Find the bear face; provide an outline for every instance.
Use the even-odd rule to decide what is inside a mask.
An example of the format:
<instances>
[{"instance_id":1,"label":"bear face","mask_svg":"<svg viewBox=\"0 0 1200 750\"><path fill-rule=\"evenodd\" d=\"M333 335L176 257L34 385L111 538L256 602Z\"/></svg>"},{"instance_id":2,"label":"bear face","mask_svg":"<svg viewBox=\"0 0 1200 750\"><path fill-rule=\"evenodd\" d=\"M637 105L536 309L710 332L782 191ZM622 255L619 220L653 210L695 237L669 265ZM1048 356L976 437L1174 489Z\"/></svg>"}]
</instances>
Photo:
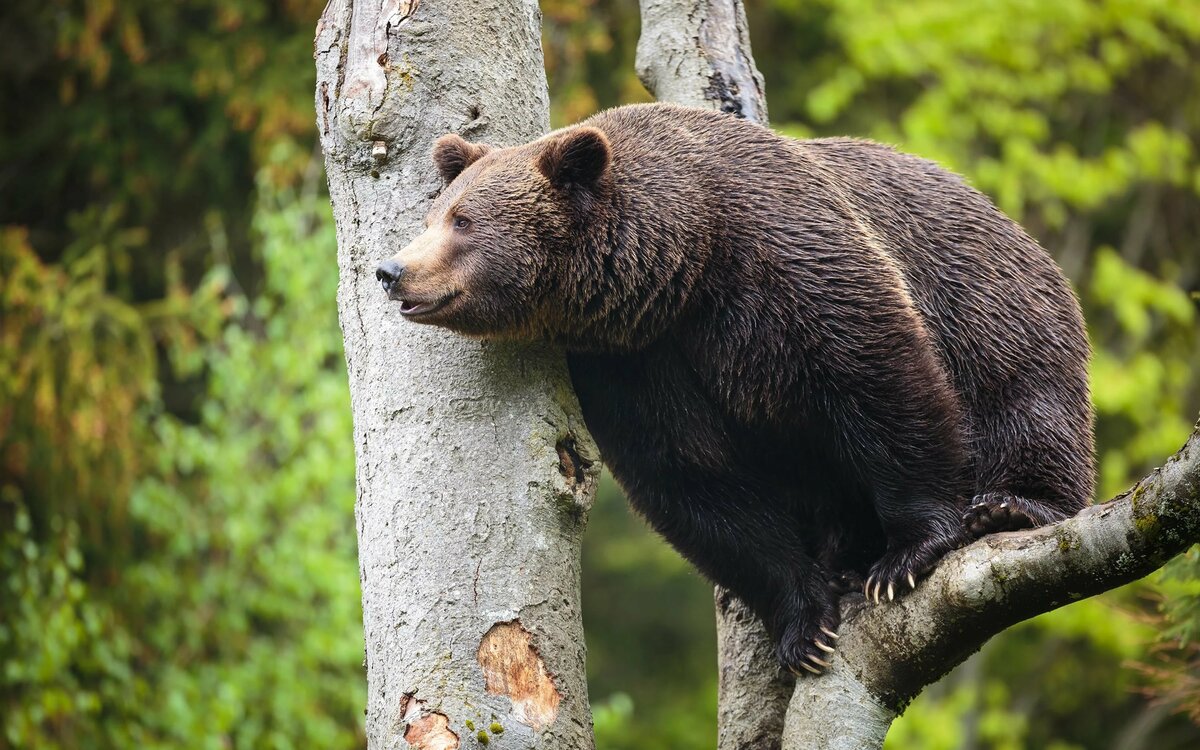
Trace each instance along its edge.
<instances>
[{"instance_id":1,"label":"bear face","mask_svg":"<svg viewBox=\"0 0 1200 750\"><path fill-rule=\"evenodd\" d=\"M572 234L597 204L593 197L602 190L610 160L608 139L596 128L576 127L523 146L504 149L469 143L453 133L437 140L432 158L447 186L428 209L423 232L395 256L381 264L376 275L391 299L401 302L400 313L413 322L433 324L475 337L522 338L553 337L567 322L552 301L578 248Z\"/></svg>"}]
</instances>

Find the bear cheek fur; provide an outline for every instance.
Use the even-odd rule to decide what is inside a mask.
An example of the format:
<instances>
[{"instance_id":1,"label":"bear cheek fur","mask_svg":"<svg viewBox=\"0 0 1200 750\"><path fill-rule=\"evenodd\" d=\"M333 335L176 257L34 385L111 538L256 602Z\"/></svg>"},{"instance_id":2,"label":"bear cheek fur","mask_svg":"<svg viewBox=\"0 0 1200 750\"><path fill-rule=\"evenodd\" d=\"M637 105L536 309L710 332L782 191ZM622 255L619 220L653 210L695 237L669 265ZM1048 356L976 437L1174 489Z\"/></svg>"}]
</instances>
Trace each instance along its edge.
<instances>
[{"instance_id":1,"label":"bear cheek fur","mask_svg":"<svg viewBox=\"0 0 1200 750\"><path fill-rule=\"evenodd\" d=\"M558 267L553 261L555 254L544 240L538 228L554 222L547 216L505 216L500 211L487 215L485 208L482 218L477 220L456 259L460 296L448 309L446 318L435 322L459 333L478 338L531 340L546 336L548 321L559 319L553 312L553 289L557 289Z\"/></svg>"}]
</instances>

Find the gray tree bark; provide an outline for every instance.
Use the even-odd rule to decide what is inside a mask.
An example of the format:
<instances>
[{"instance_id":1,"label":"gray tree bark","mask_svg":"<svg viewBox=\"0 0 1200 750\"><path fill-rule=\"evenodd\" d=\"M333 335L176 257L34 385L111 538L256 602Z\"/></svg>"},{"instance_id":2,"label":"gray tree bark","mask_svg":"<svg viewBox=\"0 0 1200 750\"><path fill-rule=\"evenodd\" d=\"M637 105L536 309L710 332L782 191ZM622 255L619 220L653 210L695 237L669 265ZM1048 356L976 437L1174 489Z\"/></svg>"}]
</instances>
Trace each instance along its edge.
<instances>
[{"instance_id":1,"label":"gray tree bark","mask_svg":"<svg viewBox=\"0 0 1200 750\"><path fill-rule=\"evenodd\" d=\"M841 602L843 622L831 670L819 677L791 681L781 674L762 624L734 597L717 589L719 684L719 750L863 750L881 747L891 722L923 688L942 677L994 635L1024 619L1141 578L1200 540L1200 423L1186 445L1167 464L1120 497L1054 525L1024 532L992 535L947 556L930 577L899 602L870 606L860 594L847 595ZM638 47L637 70L644 84L660 100L716 109L766 124L766 105L762 77L754 66L742 0L641 0L643 31Z\"/></svg>"},{"instance_id":2,"label":"gray tree bark","mask_svg":"<svg viewBox=\"0 0 1200 750\"><path fill-rule=\"evenodd\" d=\"M658 100L719 110L765 124L768 120L763 78L755 66L750 46L749 29L742 0L640 0L642 30L637 49L635 66L642 82Z\"/></svg>"},{"instance_id":3,"label":"gray tree bark","mask_svg":"<svg viewBox=\"0 0 1200 750\"><path fill-rule=\"evenodd\" d=\"M471 139L511 146L539 136L548 130L548 105L540 38L540 14L535 0L330 0L316 31L317 117L337 229L339 284L338 303L351 389L357 464L357 517L368 684L366 727L369 747L451 750L499 741L502 747L576 749L593 747L585 678L579 587L580 542L599 467L595 447L584 428L561 353L545 348L475 343L440 330L404 322L374 281L374 268L418 233L427 203L441 188L429 154L436 137L453 130Z\"/></svg>"}]
</instances>

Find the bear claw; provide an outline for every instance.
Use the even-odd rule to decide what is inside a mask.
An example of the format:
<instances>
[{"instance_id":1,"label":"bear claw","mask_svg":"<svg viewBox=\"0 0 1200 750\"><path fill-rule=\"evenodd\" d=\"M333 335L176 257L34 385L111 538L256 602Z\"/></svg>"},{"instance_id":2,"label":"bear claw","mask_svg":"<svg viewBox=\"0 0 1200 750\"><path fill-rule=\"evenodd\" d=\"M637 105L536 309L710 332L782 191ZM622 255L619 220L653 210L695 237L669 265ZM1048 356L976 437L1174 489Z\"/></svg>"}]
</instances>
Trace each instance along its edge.
<instances>
[{"instance_id":1,"label":"bear claw","mask_svg":"<svg viewBox=\"0 0 1200 750\"><path fill-rule=\"evenodd\" d=\"M814 638L808 642L808 647L801 653L800 658L794 663L813 675L819 675L832 666L829 658L836 649L819 639ZM789 663L788 668L791 673L797 676L801 676L796 667ZM813 647L820 650L814 653Z\"/></svg>"},{"instance_id":2,"label":"bear claw","mask_svg":"<svg viewBox=\"0 0 1200 750\"><path fill-rule=\"evenodd\" d=\"M835 650L837 636L833 629L839 620L837 610L832 607L823 614L812 618L802 618L791 623L778 646L778 653L781 663L794 675L802 676L801 670L811 674L818 675L831 666L831 657Z\"/></svg>"},{"instance_id":3,"label":"bear claw","mask_svg":"<svg viewBox=\"0 0 1200 750\"><path fill-rule=\"evenodd\" d=\"M887 581L885 590L883 580L876 580L874 575L868 578L863 590L864 595L868 600L878 604L882 603L885 598L884 594L886 593L886 601L894 601L897 594L894 581ZM915 589L915 580L911 571L907 571L905 574L910 586L910 590Z\"/></svg>"},{"instance_id":4,"label":"bear claw","mask_svg":"<svg viewBox=\"0 0 1200 750\"><path fill-rule=\"evenodd\" d=\"M886 580L886 589L884 579L876 574L869 577L863 591L865 597L876 604L880 604L885 601L892 602L904 591L897 589L897 584L901 581L907 581L910 591L915 590L916 586L916 579L912 570L906 570L894 580Z\"/></svg>"},{"instance_id":5,"label":"bear claw","mask_svg":"<svg viewBox=\"0 0 1200 750\"><path fill-rule=\"evenodd\" d=\"M830 663L810 654L807 658L807 660L815 664L825 668L831 668L831 663Z\"/></svg>"}]
</instances>

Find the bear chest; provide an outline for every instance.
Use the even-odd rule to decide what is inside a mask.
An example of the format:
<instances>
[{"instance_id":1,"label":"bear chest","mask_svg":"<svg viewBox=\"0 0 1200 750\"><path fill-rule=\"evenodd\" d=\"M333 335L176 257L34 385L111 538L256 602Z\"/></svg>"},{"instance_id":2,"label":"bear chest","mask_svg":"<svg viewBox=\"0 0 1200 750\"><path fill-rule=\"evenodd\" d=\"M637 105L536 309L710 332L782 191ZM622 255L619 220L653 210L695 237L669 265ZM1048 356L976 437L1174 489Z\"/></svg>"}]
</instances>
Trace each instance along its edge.
<instances>
[{"instance_id":1,"label":"bear chest","mask_svg":"<svg viewBox=\"0 0 1200 750\"><path fill-rule=\"evenodd\" d=\"M632 354L568 354L571 375L587 425L614 475L625 485L666 482L736 471L759 471L770 464L779 444L768 436L735 423L714 399L688 362L669 344Z\"/></svg>"}]
</instances>

